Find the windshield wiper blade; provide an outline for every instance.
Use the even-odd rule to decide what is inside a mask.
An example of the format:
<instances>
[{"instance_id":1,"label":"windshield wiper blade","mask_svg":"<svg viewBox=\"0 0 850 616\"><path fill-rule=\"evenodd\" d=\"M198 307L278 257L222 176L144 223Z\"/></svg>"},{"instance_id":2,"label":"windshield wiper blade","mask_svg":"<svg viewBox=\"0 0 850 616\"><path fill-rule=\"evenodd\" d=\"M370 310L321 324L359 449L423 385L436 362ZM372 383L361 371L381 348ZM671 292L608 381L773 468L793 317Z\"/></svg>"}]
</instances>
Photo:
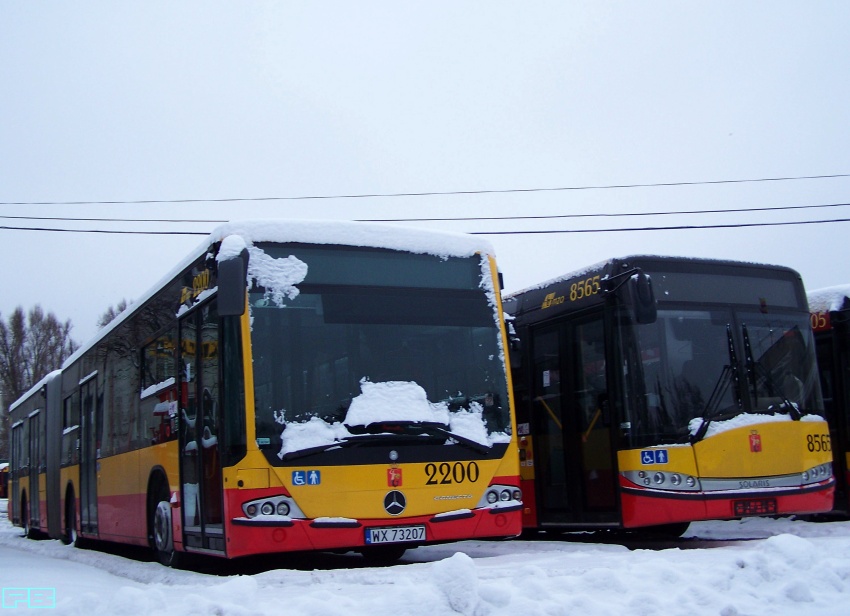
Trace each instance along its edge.
<instances>
[{"instance_id":1,"label":"windshield wiper blade","mask_svg":"<svg viewBox=\"0 0 850 616\"><path fill-rule=\"evenodd\" d=\"M355 447L362 445L386 443L390 440L401 440L406 442L425 439L424 437L412 434L368 434L356 435L331 442L286 453L280 458L283 460L291 460L317 454L336 449Z\"/></svg>"},{"instance_id":2,"label":"windshield wiper blade","mask_svg":"<svg viewBox=\"0 0 850 616\"><path fill-rule=\"evenodd\" d=\"M697 442L703 439L711 422L722 417L716 414L721 401L730 384L732 383L739 411L730 414L726 413L721 416L730 418L739 414L743 409L743 402L740 389L740 382L738 376L738 365L731 325L726 325L728 352L730 363L723 367L703 412L703 416L701 425L691 438L691 442Z\"/></svg>"},{"instance_id":3,"label":"windshield wiper blade","mask_svg":"<svg viewBox=\"0 0 850 616\"><path fill-rule=\"evenodd\" d=\"M358 428L365 430L372 434L409 435L417 438L438 436L452 439L458 443L481 453L487 453L492 449L489 445L478 442L453 432L443 423L427 422L395 421L388 422L377 422L360 427L347 427L351 430Z\"/></svg>"},{"instance_id":4,"label":"windshield wiper blade","mask_svg":"<svg viewBox=\"0 0 850 616\"><path fill-rule=\"evenodd\" d=\"M782 400L784 407L788 409L788 413L792 419L797 420L801 418L802 414L795 404L788 399L783 388L777 386L769 369L762 368L759 363L754 360L751 349L748 332L746 324L742 324L742 328L745 347L747 366L747 376L751 381L753 392L753 405L754 409L758 407L757 383L758 369L761 368L761 372L764 377L769 389L769 394L776 393ZM767 409L772 411L772 406Z\"/></svg>"},{"instance_id":5,"label":"windshield wiper blade","mask_svg":"<svg viewBox=\"0 0 850 616\"><path fill-rule=\"evenodd\" d=\"M744 344L747 377L752 386L753 402L754 407L758 405L758 391L756 377L756 364L753 357L748 330L746 324L742 324L742 329Z\"/></svg>"}]
</instances>

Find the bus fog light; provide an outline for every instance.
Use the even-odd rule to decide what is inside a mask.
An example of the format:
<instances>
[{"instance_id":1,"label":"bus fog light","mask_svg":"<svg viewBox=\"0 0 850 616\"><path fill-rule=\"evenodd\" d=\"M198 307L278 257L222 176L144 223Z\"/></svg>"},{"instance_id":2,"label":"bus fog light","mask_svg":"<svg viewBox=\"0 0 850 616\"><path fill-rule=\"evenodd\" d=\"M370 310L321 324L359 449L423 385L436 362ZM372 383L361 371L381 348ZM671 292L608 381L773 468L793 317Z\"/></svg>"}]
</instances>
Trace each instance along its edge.
<instances>
[{"instance_id":1,"label":"bus fog light","mask_svg":"<svg viewBox=\"0 0 850 616\"><path fill-rule=\"evenodd\" d=\"M275 510L273 503L269 502L264 502L261 507L261 513L264 515L272 515Z\"/></svg>"},{"instance_id":2,"label":"bus fog light","mask_svg":"<svg viewBox=\"0 0 850 616\"><path fill-rule=\"evenodd\" d=\"M513 492L513 500L520 502L522 501L522 494L521 490L517 489L516 488Z\"/></svg>"},{"instance_id":3,"label":"bus fog light","mask_svg":"<svg viewBox=\"0 0 850 616\"><path fill-rule=\"evenodd\" d=\"M499 495L499 500L503 501L503 502L511 500L511 494L510 490L502 490Z\"/></svg>"},{"instance_id":4,"label":"bus fog light","mask_svg":"<svg viewBox=\"0 0 850 616\"><path fill-rule=\"evenodd\" d=\"M258 508L256 504L251 504L246 507L246 514L250 517L254 517L256 516L258 512Z\"/></svg>"},{"instance_id":5,"label":"bus fog light","mask_svg":"<svg viewBox=\"0 0 850 616\"><path fill-rule=\"evenodd\" d=\"M277 515L282 516L288 516L290 511L289 505L285 501L281 501L283 502L278 503L276 510Z\"/></svg>"},{"instance_id":6,"label":"bus fog light","mask_svg":"<svg viewBox=\"0 0 850 616\"><path fill-rule=\"evenodd\" d=\"M498 495L496 492L491 490L487 492L487 496L486 496L488 504L493 504L497 502L498 500Z\"/></svg>"}]
</instances>

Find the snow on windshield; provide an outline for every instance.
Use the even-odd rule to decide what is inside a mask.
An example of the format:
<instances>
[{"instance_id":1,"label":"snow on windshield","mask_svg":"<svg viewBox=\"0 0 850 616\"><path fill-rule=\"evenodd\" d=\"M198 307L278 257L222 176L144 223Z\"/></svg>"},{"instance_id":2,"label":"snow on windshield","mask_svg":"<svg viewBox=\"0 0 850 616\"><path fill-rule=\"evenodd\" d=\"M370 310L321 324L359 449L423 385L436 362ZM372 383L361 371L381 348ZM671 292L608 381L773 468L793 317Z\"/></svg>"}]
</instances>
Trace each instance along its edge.
<instances>
[{"instance_id":1,"label":"snow on windshield","mask_svg":"<svg viewBox=\"0 0 850 616\"><path fill-rule=\"evenodd\" d=\"M370 424L388 421L423 422L438 423L448 426L449 422L448 405L444 402L434 403L428 402L425 390L416 383L400 381L375 383L364 379L360 381L361 394L353 398L345 418L346 426L366 426Z\"/></svg>"},{"instance_id":2,"label":"snow on windshield","mask_svg":"<svg viewBox=\"0 0 850 616\"><path fill-rule=\"evenodd\" d=\"M724 421L716 421L711 422L705 436L705 438L724 432L739 428L760 424L775 422L788 422L793 420L789 415L784 413L769 415L745 413ZM689 421L689 428L691 435L696 435L703 422L703 418L698 417ZM799 421L825 421L822 417L815 415L805 415Z\"/></svg>"},{"instance_id":3,"label":"snow on windshield","mask_svg":"<svg viewBox=\"0 0 850 616\"><path fill-rule=\"evenodd\" d=\"M478 402L471 402L468 409L450 412L446 401L430 402L424 389L414 382L395 381L374 383L363 378L360 383L362 393L352 399L344 424L340 422L329 424L316 416L302 423L287 423L281 435L282 447L278 455L281 459L288 453L305 450L314 447L329 446L353 436L347 426L364 426L384 422L439 423L458 436L489 447L496 443L510 443L510 435L503 433L488 434L483 416L483 408ZM284 411L275 415L279 423L283 423Z\"/></svg>"},{"instance_id":4,"label":"snow on windshield","mask_svg":"<svg viewBox=\"0 0 850 616\"><path fill-rule=\"evenodd\" d=\"M252 246L248 248L249 252L248 277L249 281L254 280L258 286L265 289L265 300L271 300L277 307L282 307L285 299L294 300L300 292L296 285L304 281L308 272L308 265L293 255L283 258L274 258L265 253L262 249Z\"/></svg>"}]
</instances>

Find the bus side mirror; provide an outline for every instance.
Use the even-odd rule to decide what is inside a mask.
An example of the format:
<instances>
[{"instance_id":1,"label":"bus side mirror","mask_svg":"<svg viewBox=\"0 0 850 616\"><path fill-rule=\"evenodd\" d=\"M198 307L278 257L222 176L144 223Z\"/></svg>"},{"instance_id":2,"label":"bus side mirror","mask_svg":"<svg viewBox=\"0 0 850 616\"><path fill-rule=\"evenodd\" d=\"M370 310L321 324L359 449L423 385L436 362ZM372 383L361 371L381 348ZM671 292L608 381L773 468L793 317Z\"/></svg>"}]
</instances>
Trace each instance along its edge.
<instances>
[{"instance_id":1,"label":"bus side mirror","mask_svg":"<svg viewBox=\"0 0 850 616\"><path fill-rule=\"evenodd\" d=\"M636 322L640 324L650 324L655 322L657 318L657 306L651 282L650 277L641 271L638 271L631 276L628 285L632 307Z\"/></svg>"},{"instance_id":2,"label":"bus side mirror","mask_svg":"<svg viewBox=\"0 0 850 616\"><path fill-rule=\"evenodd\" d=\"M217 274L218 286L218 311L220 316L240 316L245 313L246 298L248 253L247 249L243 249L239 255L218 262Z\"/></svg>"}]
</instances>

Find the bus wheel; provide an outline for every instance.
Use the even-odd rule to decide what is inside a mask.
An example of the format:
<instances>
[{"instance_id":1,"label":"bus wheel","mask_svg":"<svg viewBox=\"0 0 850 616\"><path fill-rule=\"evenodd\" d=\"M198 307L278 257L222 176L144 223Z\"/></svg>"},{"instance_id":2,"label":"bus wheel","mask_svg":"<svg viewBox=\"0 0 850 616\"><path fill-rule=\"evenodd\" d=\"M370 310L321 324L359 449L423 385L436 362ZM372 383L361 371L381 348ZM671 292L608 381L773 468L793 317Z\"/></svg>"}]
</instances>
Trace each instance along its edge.
<instances>
[{"instance_id":1,"label":"bus wheel","mask_svg":"<svg viewBox=\"0 0 850 616\"><path fill-rule=\"evenodd\" d=\"M155 556L161 564L175 568L179 566L180 554L174 549L172 529L172 510L168 490L163 488L159 494L159 498L155 499L153 511L151 513Z\"/></svg>"},{"instance_id":2,"label":"bus wheel","mask_svg":"<svg viewBox=\"0 0 850 616\"><path fill-rule=\"evenodd\" d=\"M30 523L28 511L28 505L26 495L24 492L21 499L21 525L23 529L24 537L29 538L33 538L33 532Z\"/></svg>"},{"instance_id":3,"label":"bus wheel","mask_svg":"<svg viewBox=\"0 0 850 616\"><path fill-rule=\"evenodd\" d=\"M679 523L673 523L655 526L646 528L648 532L659 537L675 539L681 537L688 529L690 525L690 522L681 522Z\"/></svg>"},{"instance_id":4,"label":"bus wheel","mask_svg":"<svg viewBox=\"0 0 850 616\"><path fill-rule=\"evenodd\" d=\"M373 546L361 549L360 552L365 559L372 565L378 566L395 564L406 552L406 547L395 545L386 545L384 546Z\"/></svg>"},{"instance_id":5,"label":"bus wheel","mask_svg":"<svg viewBox=\"0 0 850 616\"><path fill-rule=\"evenodd\" d=\"M65 502L65 521L63 533L61 537L62 543L66 545L73 544L77 546L79 540L77 535L76 526L76 514L74 494L73 490L69 490Z\"/></svg>"}]
</instances>

